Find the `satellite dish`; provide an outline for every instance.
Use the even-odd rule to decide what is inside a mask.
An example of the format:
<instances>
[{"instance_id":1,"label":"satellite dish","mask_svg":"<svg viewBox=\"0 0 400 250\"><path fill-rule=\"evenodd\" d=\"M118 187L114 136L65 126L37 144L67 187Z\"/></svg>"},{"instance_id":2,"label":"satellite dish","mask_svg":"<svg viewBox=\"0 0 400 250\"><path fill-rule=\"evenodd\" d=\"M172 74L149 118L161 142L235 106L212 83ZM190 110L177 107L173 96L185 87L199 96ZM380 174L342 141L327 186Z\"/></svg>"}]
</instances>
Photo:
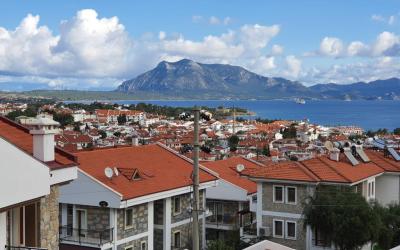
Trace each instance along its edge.
<instances>
[{"instance_id":1,"label":"satellite dish","mask_svg":"<svg viewBox=\"0 0 400 250\"><path fill-rule=\"evenodd\" d=\"M119 174L119 172L117 168L115 167L113 168L115 176L118 176Z\"/></svg>"},{"instance_id":2,"label":"satellite dish","mask_svg":"<svg viewBox=\"0 0 400 250\"><path fill-rule=\"evenodd\" d=\"M242 164L238 164L236 167L236 169L238 172L242 172L245 168L246 167Z\"/></svg>"},{"instance_id":3,"label":"satellite dish","mask_svg":"<svg viewBox=\"0 0 400 250\"><path fill-rule=\"evenodd\" d=\"M332 142L330 141L326 141L324 144L324 146L329 150L327 151L332 151L334 148L334 146Z\"/></svg>"},{"instance_id":4,"label":"satellite dish","mask_svg":"<svg viewBox=\"0 0 400 250\"><path fill-rule=\"evenodd\" d=\"M112 169L110 167L106 167L104 171L106 177L110 179L112 178L114 173Z\"/></svg>"}]
</instances>

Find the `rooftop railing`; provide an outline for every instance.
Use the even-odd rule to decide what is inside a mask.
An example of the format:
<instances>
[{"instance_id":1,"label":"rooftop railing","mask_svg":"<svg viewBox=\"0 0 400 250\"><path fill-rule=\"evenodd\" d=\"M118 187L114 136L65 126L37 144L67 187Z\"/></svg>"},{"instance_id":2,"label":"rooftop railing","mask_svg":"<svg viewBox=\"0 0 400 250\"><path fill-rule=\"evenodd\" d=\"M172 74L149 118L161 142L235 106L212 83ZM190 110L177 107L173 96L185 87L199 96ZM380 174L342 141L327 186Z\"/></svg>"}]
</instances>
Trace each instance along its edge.
<instances>
[{"instance_id":1,"label":"rooftop railing","mask_svg":"<svg viewBox=\"0 0 400 250\"><path fill-rule=\"evenodd\" d=\"M7 250L48 250L45 248L34 247L20 246L14 246L6 245L5 248Z\"/></svg>"}]
</instances>

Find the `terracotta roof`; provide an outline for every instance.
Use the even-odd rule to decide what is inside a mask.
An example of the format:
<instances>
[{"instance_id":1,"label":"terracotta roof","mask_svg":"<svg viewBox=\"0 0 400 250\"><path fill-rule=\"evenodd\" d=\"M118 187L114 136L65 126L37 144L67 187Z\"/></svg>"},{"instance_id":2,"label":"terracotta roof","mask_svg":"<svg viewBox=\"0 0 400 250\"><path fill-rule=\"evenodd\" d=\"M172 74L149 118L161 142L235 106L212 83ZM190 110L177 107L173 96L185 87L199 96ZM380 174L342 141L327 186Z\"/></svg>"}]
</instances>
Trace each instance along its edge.
<instances>
[{"instance_id":1,"label":"terracotta roof","mask_svg":"<svg viewBox=\"0 0 400 250\"><path fill-rule=\"evenodd\" d=\"M236 170L236 166L239 164L243 164L247 170L248 169L261 168L261 166L247 159L240 157L232 157L224 160L215 161L211 162L206 162L202 163L202 165L218 173L220 178L225 180L242 188L247 190L248 194L252 194L257 192L257 187L256 183L246 178L240 176L240 175Z\"/></svg>"},{"instance_id":2,"label":"terracotta roof","mask_svg":"<svg viewBox=\"0 0 400 250\"><path fill-rule=\"evenodd\" d=\"M135 198L155 193L174 189L187 186L192 184L191 177L193 168L192 163L184 159L175 153L156 143L151 145L132 147L122 147L103 149L97 149L89 151L81 151L75 153L82 170L112 189L122 194L124 200ZM137 170L141 173L145 173L140 180L128 180L123 174L112 178L112 180L108 179L104 174L105 167L115 167L123 169L127 172L127 169ZM201 169L200 174L200 183L216 180L218 178Z\"/></svg>"},{"instance_id":3,"label":"terracotta roof","mask_svg":"<svg viewBox=\"0 0 400 250\"><path fill-rule=\"evenodd\" d=\"M33 155L33 139L31 134L29 134L29 129L21 125L2 116L0 116L0 137L2 137L22 150L31 155ZM70 166L74 166L77 164L73 160L73 156L59 148L55 147L55 161L51 162L45 162L51 169L61 168Z\"/></svg>"}]
</instances>

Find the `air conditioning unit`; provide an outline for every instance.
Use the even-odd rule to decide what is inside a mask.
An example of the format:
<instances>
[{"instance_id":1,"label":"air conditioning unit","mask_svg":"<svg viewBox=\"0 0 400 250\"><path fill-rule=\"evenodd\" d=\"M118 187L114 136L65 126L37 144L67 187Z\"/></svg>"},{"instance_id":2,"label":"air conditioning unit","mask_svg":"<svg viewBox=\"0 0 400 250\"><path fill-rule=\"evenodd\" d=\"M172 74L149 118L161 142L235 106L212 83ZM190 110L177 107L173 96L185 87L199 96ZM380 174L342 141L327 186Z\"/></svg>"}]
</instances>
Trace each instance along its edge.
<instances>
[{"instance_id":1,"label":"air conditioning unit","mask_svg":"<svg viewBox=\"0 0 400 250\"><path fill-rule=\"evenodd\" d=\"M263 237L267 237L271 236L271 228L269 227L261 227L259 230L259 236Z\"/></svg>"}]
</instances>

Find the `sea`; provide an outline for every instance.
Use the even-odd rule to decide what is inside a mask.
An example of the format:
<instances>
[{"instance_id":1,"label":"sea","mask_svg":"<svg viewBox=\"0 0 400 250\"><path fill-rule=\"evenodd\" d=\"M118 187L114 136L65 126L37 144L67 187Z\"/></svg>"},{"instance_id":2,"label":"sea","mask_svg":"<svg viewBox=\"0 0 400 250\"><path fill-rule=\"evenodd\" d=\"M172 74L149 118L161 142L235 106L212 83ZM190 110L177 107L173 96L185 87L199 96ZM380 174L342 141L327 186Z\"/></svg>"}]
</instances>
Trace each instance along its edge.
<instances>
[{"instance_id":1,"label":"sea","mask_svg":"<svg viewBox=\"0 0 400 250\"><path fill-rule=\"evenodd\" d=\"M144 100L114 100L109 102L124 104L136 104L142 102L165 106L180 107L192 107L196 105L201 106L216 107L220 106L227 107L237 107L244 108L256 114L247 118L252 119L259 118L296 120L297 121L307 119L312 123L329 126L348 125L352 125L359 126L366 130L376 130L380 128L385 128L391 131L396 128L400 127L400 101L390 100L356 100L352 101L330 100L307 100L305 104L299 104L291 100ZM85 103L92 101L79 101Z\"/></svg>"}]
</instances>

